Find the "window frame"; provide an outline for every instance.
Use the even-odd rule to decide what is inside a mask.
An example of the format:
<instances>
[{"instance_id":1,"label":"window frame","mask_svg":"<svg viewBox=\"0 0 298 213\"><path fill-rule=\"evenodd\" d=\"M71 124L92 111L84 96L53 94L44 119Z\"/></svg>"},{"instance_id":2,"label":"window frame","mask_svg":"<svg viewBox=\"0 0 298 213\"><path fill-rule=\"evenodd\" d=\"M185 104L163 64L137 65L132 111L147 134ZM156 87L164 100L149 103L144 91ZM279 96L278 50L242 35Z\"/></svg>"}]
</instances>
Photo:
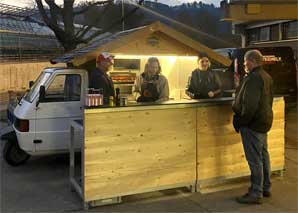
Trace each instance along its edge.
<instances>
[{"instance_id":1,"label":"window frame","mask_svg":"<svg viewBox=\"0 0 298 213\"><path fill-rule=\"evenodd\" d=\"M260 27L259 30L259 36L258 40L259 42L270 41L271 33L270 26L263 26L265 27ZM261 34L264 33L265 29L266 31L266 38L262 38L263 35Z\"/></svg>"},{"instance_id":2,"label":"window frame","mask_svg":"<svg viewBox=\"0 0 298 213\"><path fill-rule=\"evenodd\" d=\"M250 29L247 31L248 37L247 35L248 43L250 44L259 42L259 36L260 32L259 28L252 28L254 29ZM252 40L251 41L251 36L253 32L256 36L256 39Z\"/></svg>"},{"instance_id":3,"label":"window frame","mask_svg":"<svg viewBox=\"0 0 298 213\"><path fill-rule=\"evenodd\" d=\"M57 73L49 83L49 85L46 89L45 96L41 103L45 103L58 102L80 102L82 99L82 76L80 74L76 73L73 74L69 73ZM52 84L58 76L65 76L63 88L63 93L64 95L65 89L65 85L66 77L71 75L76 76L78 76L80 81L80 85L79 98L78 100L68 100L63 96L63 100L58 98L47 98L47 96L46 95L48 90Z\"/></svg>"},{"instance_id":4,"label":"window frame","mask_svg":"<svg viewBox=\"0 0 298 213\"><path fill-rule=\"evenodd\" d=\"M289 22L283 23L283 34L282 39L284 40L293 39L297 39L298 37L298 21L293 21ZM289 29L291 24L295 24L296 22L296 28L297 26L296 30L297 34L296 32L297 35L295 36L291 36L287 35L289 34Z\"/></svg>"}]
</instances>

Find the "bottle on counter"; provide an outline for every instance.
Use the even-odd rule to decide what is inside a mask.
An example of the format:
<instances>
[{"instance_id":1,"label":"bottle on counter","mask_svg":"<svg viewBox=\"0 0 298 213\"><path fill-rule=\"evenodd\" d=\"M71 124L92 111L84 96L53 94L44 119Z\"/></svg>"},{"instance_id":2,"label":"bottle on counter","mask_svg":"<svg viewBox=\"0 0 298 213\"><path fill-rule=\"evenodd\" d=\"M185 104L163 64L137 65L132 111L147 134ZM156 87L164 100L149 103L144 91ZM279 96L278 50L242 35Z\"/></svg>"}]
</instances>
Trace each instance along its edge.
<instances>
[{"instance_id":1,"label":"bottle on counter","mask_svg":"<svg viewBox=\"0 0 298 213\"><path fill-rule=\"evenodd\" d=\"M115 100L115 104L116 106L120 106L120 88L116 88L116 93Z\"/></svg>"},{"instance_id":2,"label":"bottle on counter","mask_svg":"<svg viewBox=\"0 0 298 213\"><path fill-rule=\"evenodd\" d=\"M114 98L115 97L111 96L109 98L109 106L112 107L114 106Z\"/></svg>"},{"instance_id":3,"label":"bottle on counter","mask_svg":"<svg viewBox=\"0 0 298 213\"><path fill-rule=\"evenodd\" d=\"M104 100L103 93L103 88L101 88L100 87L98 96L99 100L99 104L101 107L104 103L103 98Z\"/></svg>"},{"instance_id":4,"label":"bottle on counter","mask_svg":"<svg viewBox=\"0 0 298 213\"><path fill-rule=\"evenodd\" d=\"M122 96L120 100L120 106L127 106L128 102L128 98L126 96Z\"/></svg>"}]
</instances>

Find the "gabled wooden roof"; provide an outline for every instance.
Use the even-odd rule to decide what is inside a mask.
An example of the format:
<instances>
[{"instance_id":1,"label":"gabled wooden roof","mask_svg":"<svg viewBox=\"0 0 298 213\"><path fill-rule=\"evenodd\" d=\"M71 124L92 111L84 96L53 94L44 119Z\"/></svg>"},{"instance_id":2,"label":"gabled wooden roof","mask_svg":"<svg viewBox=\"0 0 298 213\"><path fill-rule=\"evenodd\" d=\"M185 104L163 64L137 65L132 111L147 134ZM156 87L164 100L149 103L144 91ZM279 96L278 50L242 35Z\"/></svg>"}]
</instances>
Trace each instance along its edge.
<instances>
[{"instance_id":1,"label":"gabled wooden roof","mask_svg":"<svg viewBox=\"0 0 298 213\"><path fill-rule=\"evenodd\" d=\"M77 66L87 62L95 58L101 52L107 51L113 53L120 49L123 51L125 51L126 46L131 43L140 40L144 40L153 35L163 35L164 39L172 40L170 41L175 47L175 42L179 47L183 46L185 50L189 48L188 55L195 56L199 52L204 52L208 55L210 59L226 66L228 66L231 64L231 60L217 53L211 49L206 46L175 30L159 22L153 22L155 23L146 26L133 29L113 34L108 34L102 37L83 47L70 52L61 57L57 58L51 61L58 63L65 62L71 62ZM142 52L141 48L137 49L139 50L135 50L135 55L145 55L149 52ZM127 49L128 53L132 53L132 48L131 46ZM167 54L171 55L171 48L169 48L169 52ZM159 54L157 51L153 54Z\"/></svg>"}]
</instances>

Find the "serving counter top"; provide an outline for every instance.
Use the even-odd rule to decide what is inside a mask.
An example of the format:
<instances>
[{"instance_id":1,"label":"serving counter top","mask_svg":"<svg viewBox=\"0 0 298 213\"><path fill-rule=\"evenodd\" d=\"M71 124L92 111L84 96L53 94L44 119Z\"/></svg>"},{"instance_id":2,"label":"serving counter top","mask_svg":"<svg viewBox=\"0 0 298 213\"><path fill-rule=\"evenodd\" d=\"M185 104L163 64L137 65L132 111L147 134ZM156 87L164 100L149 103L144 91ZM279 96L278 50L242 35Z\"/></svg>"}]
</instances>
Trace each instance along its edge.
<instances>
[{"instance_id":1,"label":"serving counter top","mask_svg":"<svg viewBox=\"0 0 298 213\"><path fill-rule=\"evenodd\" d=\"M229 104L235 99L232 97L221 97L223 98L203 99L196 100L190 99L172 100L161 102L151 102L141 103L134 101L129 102L127 106L113 107L108 106L104 106L96 108L86 108L84 113L89 114L103 112L116 112L127 111L125 112L132 111L139 111L155 109L170 109L189 108L193 108L207 106L218 105ZM284 97L276 97L275 96L274 101L282 99Z\"/></svg>"},{"instance_id":2,"label":"serving counter top","mask_svg":"<svg viewBox=\"0 0 298 213\"><path fill-rule=\"evenodd\" d=\"M113 112L118 111L116 112L125 111L137 111L141 110L160 109L168 109L191 108L201 106L212 105L216 105L228 103L232 102L235 99L231 97L223 97L225 98L206 99L196 100L186 99L176 100L172 100L161 102L148 102L144 103L134 102L136 101L129 102L127 106L113 107L108 106L104 106L96 108L86 108L85 113L90 114L88 113L109 112Z\"/></svg>"}]
</instances>

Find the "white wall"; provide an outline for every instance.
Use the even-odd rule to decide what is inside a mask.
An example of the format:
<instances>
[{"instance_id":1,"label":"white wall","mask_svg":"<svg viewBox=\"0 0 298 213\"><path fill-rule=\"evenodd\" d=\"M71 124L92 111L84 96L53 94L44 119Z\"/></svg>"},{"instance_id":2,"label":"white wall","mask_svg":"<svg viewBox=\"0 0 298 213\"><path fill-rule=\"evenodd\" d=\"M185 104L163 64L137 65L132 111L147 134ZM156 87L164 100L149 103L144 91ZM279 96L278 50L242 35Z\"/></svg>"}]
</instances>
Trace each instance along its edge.
<instances>
[{"instance_id":1,"label":"white wall","mask_svg":"<svg viewBox=\"0 0 298 213\"><path fill-rule=\"evenodd\" d=\"M176 100L178 100L184 97L185 92L185 88L188 81L188 78L193 70L198 67L197 66L197 57L189 56L191 57L179 56L156 56L159 60L161 65L162 73L162 74L166 76L168 80L170 89L170 98L172 98ZM140 72L141 74L144 70L145 65L147 61L150 56L117 56L116 54L116 58L128 58L141 59L141 68Z\"/></svg>"}]
</instances>

